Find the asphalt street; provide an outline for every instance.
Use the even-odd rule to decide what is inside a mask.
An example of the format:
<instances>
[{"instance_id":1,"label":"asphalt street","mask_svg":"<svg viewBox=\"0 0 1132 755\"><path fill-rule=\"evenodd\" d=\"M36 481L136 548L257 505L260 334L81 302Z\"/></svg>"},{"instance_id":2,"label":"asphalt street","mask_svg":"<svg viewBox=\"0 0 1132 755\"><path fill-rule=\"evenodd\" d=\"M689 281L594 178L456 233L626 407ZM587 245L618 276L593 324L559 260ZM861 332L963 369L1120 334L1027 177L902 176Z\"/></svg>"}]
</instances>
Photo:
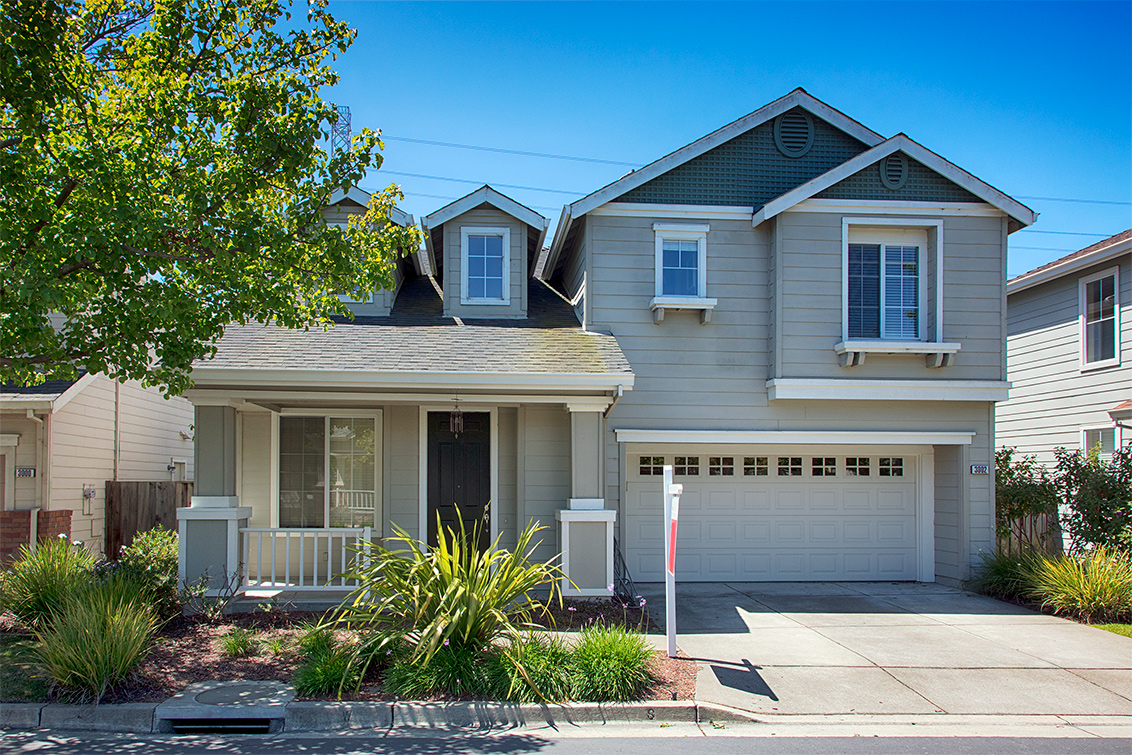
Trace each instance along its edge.
<instances>
[{"instance_id":1,"label":"asphalt street","mask_svg":"<svg viewBox=\"0 0 1132 755\"><path fill-rule=\"evenodd\" d=\"M483 734L429 732L404 735L351 734L196 737L109 735L49 735L31 732L0 736L0 752L45 755L233 755L367 755L371 754L432 755L552 753L556 755L590 755L662 752L666 755L757 753L761 755L819 755L844 753L848 755L902 755L906 753L945 753L951 755L1128 755L1132 750L1132 739L1053 737L913 737L749 736L750 732L704 731L693 725L674 725L661 736L629 726L594 737L593 731L553 733L514 732Z\"/></svg>"}]
</instances>

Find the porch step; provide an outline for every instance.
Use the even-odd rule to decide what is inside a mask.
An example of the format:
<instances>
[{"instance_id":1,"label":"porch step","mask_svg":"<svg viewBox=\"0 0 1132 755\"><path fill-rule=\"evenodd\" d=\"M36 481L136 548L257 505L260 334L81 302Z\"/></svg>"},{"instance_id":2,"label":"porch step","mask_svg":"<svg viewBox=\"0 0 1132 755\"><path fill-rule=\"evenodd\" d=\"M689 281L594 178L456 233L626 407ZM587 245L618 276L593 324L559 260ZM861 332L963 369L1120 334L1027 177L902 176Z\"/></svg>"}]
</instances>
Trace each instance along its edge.
<instances>
[{"instance_id":1,"label":"porch step","mask_svg":"<svg viewBox=\"0 0 1132 755\"><path fill-rule=\"evenodd\" d=\"M225 613L233 614L252 613L267 605L277 610L292 611L326 612L339 606L347 591L335 592L317 591L307 592L299 590L271 591L258 591L252 590L236 598L227 606Z\"/></svg>"}]
</instances>

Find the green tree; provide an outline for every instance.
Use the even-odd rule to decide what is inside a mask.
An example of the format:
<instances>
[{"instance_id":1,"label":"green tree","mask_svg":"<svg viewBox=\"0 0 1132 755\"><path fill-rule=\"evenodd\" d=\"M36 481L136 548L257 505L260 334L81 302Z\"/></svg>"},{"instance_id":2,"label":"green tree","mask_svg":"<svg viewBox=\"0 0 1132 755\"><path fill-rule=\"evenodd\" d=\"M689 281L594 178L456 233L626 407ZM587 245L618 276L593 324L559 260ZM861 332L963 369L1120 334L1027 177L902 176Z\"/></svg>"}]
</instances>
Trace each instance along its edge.
<instances>
[{"instance_id":1,"label":"green tree","mask_svg":"<svg viewBox=\"0 0 1132 755\"><path fill-rule=\"evenodd\" d=\"M325 226L319 213L337 187L354 185L381 163L379 135L366 129L349 148L332 154L319 147L338 114L318 93L339 79L328 65L353 42L355 31L326 12L324 0L313 0L293 16L292 0L5 0L0 10L0 380L26 382L74 375L77 368L164 386L172 394L188 388L191 362L210 353L230 322L272 321L287 327L312 327L346 311L336 293L387 285L397 256L418 246L417 232L388 222L400 194L394 186L375 196L368 213L343 229Z\"/></svg>"}]
</instances>

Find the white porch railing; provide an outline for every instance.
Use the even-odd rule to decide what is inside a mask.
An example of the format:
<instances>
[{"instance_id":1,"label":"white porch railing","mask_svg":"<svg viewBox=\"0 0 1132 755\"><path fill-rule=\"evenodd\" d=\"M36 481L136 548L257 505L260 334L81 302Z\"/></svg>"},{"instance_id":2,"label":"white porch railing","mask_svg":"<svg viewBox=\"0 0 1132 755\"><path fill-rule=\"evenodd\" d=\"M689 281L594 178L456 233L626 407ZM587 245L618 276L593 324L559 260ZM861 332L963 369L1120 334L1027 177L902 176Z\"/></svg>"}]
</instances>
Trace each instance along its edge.
<instances>
[{"instance_id":1,"label":"white porch railing","mask_svg":"<svg viewBox=\"0 0 1132 755\"><path fill-rule=\"evenodd\" d=\"M349 528L241 528L243 563L243 576L241 591L262 589L349 590L356 585L340 575L350 564L354 554L353 548L361 541L371 541L372 531L371 527Z\"/></svg>"}]
</instances>

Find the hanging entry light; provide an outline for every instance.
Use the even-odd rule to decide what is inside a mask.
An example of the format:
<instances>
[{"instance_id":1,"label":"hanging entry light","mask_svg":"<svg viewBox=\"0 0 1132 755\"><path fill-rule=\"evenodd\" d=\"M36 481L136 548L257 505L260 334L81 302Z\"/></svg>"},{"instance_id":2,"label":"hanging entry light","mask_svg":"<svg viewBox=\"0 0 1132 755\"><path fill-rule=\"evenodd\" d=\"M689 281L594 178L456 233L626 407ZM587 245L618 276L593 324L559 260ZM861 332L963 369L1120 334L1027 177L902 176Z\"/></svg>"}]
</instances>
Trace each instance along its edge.
<instances>
[{"instance_id":1,"label":"hanging entry light","mask_svg":"<svg viewBox=\"0 0 1132 755\"><path fill-rule=\"evenodd\" d=\"M459 434L463 432L464 428L464 423L463 412L460 410L458 402L458 392L454 400L454 407L449 416L450 432L458 438Z\"/></svg>"}]
</instances>

